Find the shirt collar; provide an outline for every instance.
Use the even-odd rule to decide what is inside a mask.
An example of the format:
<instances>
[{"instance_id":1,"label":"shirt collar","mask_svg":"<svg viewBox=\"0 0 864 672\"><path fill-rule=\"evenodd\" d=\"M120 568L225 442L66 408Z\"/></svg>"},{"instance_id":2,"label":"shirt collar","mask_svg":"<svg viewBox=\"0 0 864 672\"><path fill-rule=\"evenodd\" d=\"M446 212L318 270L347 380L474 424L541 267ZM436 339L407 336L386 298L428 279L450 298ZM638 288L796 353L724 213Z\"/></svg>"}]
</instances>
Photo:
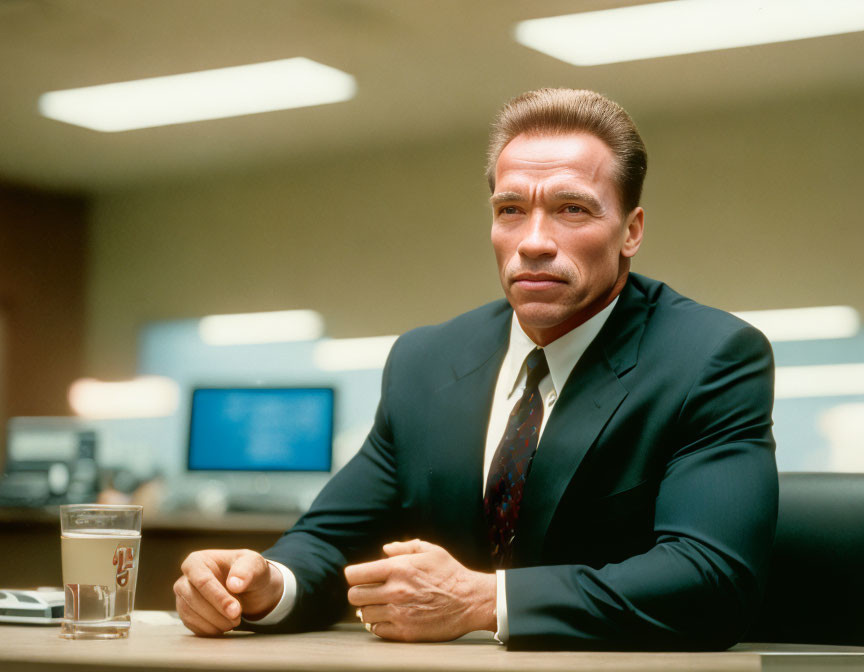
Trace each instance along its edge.
<instances>
[{"instance_id":1,"label":"shirt collar","mask_svg":"<svg viewBox=\"0 0 864 672\"><path fill-rule=\"evenodd\" d=\"M556 395L560 395L562 389L573 368L602 328L618 300L617 296L608 306L582 324L555 340L544 348L552 382ZM511 321L511 327L508 351L502 366L502 374L506 376L506 389L509 397L523 377L524 361L528 354L537 346L523 330L514 312Z\"/></svg>"}]
</instances>

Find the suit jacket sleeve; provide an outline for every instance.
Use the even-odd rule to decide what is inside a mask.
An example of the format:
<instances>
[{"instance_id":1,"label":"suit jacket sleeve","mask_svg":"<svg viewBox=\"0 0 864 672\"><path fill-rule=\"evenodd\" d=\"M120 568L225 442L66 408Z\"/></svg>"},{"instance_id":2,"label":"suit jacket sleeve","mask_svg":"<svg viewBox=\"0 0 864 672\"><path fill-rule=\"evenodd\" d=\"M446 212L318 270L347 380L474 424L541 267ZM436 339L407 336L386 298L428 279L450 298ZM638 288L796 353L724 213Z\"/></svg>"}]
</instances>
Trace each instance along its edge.
<instances>
[{"instance_id":1,"label":"suit jacket sleeve","mask_svg":"<svg viewBox=\"0 0 864 672\"><path fill-rule=\"evenodd\" d=\"M392 540L398 523L398 491L393 441L388 415L388 392L391 362L398 344L394 346L383 373L381 397L372 429L360 450L323 488L306 514L268 550L263 553L264 557L281 563L293 572L297 581L297 595L293 609L283 622L269 626L260 626L252 622L245 624L245 629L264 632L282 632L319 629L328 626L340 618L347 609L347 584L342 570L347 564L379 557L381 544Z\"/></svg>"},{"instance_id":2,"label":"suit jacket sleeve","mask_svg":"<svg viewBox=\"0 0 864 672\"><path fill-rule=\"evenodd\" d=\"M675 419L675 444L666 447L665 468L655 502L654 545L644 553L597 568L580 565L537 566L506 571L506 585L510 648L563 648L710 649L725 648L737 641L758 603L773 538L777 512L777 477L770 417L773 400L773 362L770 347L759 331L745 325L725 337L702 366Z\"/></svg>"}]
</instances>

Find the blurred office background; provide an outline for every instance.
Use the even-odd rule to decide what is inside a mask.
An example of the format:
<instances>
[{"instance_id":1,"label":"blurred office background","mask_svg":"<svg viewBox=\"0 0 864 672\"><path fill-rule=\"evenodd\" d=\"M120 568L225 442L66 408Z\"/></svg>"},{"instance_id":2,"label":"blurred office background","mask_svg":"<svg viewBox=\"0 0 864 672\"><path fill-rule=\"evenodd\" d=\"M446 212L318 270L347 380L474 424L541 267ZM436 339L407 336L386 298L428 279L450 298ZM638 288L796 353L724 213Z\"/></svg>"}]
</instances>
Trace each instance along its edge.
<instances>
[{"instance_id":1,"label":"blurred office background","mask_svg":"<svg viewBox=\"0 0 864 672\"><path fill-rule=\"evenodd\" d=\"M547 85L597 89L621 103L634 117L649 150L646 239L633 270L665 281L686 296L731 311L840 307L829 312L752 315L774 341L779 374L775 420L781 470L864 470L864 341L858 316L864 309L864 229L860 222L864 172L864 27L851 20L838 34L593 65L573 65L516 41L520 21L639 4L624 0L471 0L0 0L0 422L4 424L5 463L95 460L94 482L128 496L152 478L161 484L153 501L166 511L303 510L331 472L188 469L190 402L193 388L334 388L332 469L350 459L372 422L383 360L395 334L444 319L501 296L488 235L490 216L483 170L488 126L499 106L522 91ZM116 132L102 132L40 115L40 97L48 92L287 59L301 56L352 76L354 89L344 102ZM266 343L208 338L202 317L281 312L301 330ZM688 26L645 24L640 34L687 32ZM822 2L822 14L846 11L854 4ZM575 26L571 40L578 44L597 32ZM70 478L55 474L49 488L59 489ZM139 387L105 385L138 379ZM742 31L756 20L742 17Z\"/></svg>"}]
</instances>

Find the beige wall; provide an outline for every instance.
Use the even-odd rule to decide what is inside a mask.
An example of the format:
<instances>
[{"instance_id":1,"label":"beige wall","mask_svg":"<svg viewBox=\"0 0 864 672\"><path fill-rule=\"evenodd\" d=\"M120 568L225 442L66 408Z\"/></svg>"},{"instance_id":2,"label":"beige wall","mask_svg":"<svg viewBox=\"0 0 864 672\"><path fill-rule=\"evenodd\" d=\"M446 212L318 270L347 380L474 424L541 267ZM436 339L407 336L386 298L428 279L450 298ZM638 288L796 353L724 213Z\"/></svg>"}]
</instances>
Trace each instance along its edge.
<instances>
[{"instance_id":1,"label":"beige wall","mask_svg":"<svg viewBox=\"0 0 864 672\"><path fill-rule=\"evenodd\" d=\"M791 307L840 303L854 305L864 314L864 226L860 223L864 183L864 94L840 96L814 93L803 99L779 101L749 108L648 120L643 124L651 158L644 202L648 211L647 239L636 269L661 278L696 299L730 310Z\"/></svg>"},{"instance_id":2,"label":"beige wall","mask_svg":"<svg viewBox=\"0 0 864 672\"><path fill-rule=\"evenodd\" d=\"M219 178L97 199L92 230L93 256L90 313L89 362L93 373L104 377L133 373L136 330L146 320L187 317L215 313L315 307L324 314L330 336L393 334L430 321L438 321L497 296L494 259L487 241L487 191L482 179L483 138L459 138L450 146L406 148L230 178Z\"/></svg>"},{"instance_id":3,"label":"beige wall","mask_svg":"<svg viewBox=\"0 0 864 672\"><path fill-rule=\"evenodd\" d=\"M202 178L186 183L102 195L96 199L92 221L87 353L89 374L115 378L135 372L135 333L145 321L217 313L312 307L324 312L330 336L393 334L423 323L439 321L500 295L488 238L489 216L482 173L485 130L433 146L384 148L372 154L350 154L243 175ZM864 273L859 258L864 248L864 230L856 218L864 174L860 153L864 96L836 95L780 101L743 108L637 117L649 149L650 165L645 195L647 238L634 269L665 280L684 293L726 309L747 309L851 302L864 312Z\"/></svg>"}]
</instances>

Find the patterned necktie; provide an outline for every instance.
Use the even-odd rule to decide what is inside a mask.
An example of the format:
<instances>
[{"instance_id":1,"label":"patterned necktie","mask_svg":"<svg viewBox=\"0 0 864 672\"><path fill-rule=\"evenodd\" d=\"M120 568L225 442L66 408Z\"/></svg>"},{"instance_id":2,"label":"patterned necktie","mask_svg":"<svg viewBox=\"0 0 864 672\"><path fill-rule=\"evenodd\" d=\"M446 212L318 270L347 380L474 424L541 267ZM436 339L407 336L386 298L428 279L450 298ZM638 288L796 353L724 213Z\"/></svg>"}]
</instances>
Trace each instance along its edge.
<instances>
[{"instance_id":1,"label":"patterned necktie","mask_svg":"<svg viewBox=\"0 0 864 672\"><path fill-rule=\"evenodd\" d=\"M484 507L492 544L492 553L498 567L508 566L512 557L512 548L515 537L525 482L537 447L544 409L538 386L549 370L543 350L537 348L526 357L527 383L522 395L510 414L504 434L493 458L488 477L484 500Z\"/></svg>"}]
</instances>

